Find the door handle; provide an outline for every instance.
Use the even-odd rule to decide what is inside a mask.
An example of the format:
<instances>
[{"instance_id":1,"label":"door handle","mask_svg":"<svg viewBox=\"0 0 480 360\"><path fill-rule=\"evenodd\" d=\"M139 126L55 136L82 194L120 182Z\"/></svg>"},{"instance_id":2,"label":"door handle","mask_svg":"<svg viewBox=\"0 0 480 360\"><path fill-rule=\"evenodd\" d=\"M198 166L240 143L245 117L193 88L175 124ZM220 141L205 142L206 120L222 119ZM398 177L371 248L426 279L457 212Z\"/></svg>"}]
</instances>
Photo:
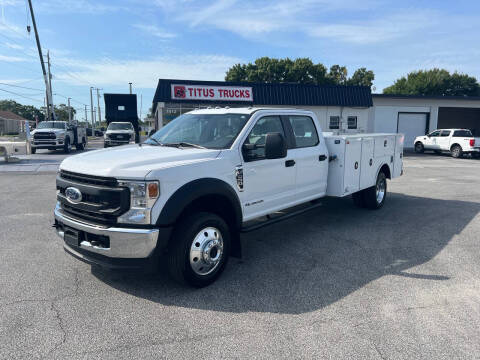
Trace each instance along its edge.
<instances>
[{"instance_id":1,"label":"door handle","mask_svg":"<svg viewBox=\"0 0 480 360\"><path fill-rule=\"evenodd\" d=\"M327 156L322 154L322 155L319 156L319 161L323 161L327 159Z\"/></svg>"},{"instance_id":2,"label":"door handle","mask_svg":"<svg viewBox=\"0 0 480 360\"><path fill-rule=\"evenodd\" d=\"M287 167L291 167L295 165L295 161L293 160L289 160L285 161L285 166Z\"/></svg>"}]
</instances>

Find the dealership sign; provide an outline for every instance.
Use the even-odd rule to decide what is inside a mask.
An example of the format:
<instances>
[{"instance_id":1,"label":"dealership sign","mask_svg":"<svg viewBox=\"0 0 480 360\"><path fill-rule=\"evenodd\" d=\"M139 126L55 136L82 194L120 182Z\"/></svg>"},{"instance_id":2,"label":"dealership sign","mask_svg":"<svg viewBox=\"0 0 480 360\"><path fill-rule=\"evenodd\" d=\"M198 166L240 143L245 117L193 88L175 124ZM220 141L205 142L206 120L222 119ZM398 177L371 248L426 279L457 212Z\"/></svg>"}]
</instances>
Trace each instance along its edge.
<instances>
[{"instance_id":1,"label":"dealership sign","mask_svg":"<svg viewBox=\"0 0 480 360\"><path fill-rule=\"evenodd\" d=\"M171 100L199 100L222 101L253 101L253 93L251 87L220 86L191 85L175 84L171 84Z\"/></svg>"}]
</instances>

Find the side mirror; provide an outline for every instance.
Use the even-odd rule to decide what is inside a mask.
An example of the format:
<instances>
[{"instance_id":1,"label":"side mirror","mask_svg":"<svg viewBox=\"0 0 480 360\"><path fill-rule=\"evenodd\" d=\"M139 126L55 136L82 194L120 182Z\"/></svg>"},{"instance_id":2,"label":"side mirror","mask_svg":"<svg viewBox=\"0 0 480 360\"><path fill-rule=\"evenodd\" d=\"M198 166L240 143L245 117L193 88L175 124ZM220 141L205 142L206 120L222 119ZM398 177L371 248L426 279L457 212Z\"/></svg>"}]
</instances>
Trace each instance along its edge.
<instances>
[{"instance_id":1,"label":"side mirror","mask_svg":"<svg viewBox=\"0 0 480 360\"><path fill-rule=\"evenodd\" d=\"M287 156L287 147L285 139L283 135L277 132L273 132L271 133L267 133L265 141L265 159L272 159L283 158Z\"/></svg>"}]
</instances>

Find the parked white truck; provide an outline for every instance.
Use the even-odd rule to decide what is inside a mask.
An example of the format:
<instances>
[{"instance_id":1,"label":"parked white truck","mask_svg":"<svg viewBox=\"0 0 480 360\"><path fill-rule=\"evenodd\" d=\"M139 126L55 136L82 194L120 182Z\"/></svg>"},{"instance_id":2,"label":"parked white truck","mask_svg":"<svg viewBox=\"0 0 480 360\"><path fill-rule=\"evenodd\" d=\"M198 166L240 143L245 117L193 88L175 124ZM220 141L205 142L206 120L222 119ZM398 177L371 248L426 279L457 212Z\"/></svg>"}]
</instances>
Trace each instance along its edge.
<instances>
[{"instance_id":1,"label":"parked white truck","mask_svg":"<svg viewBox=\"0 0 480 360\"><path fill-rule=\"evenodd\" d=\"M357 206L378 210L385 204L387 192L387 181L403 174L403 135L397 134L324 135L313 112L294 109L225 108L196 110L178 117L149 138L144 143L94 151L69 157L61 163L56 182L57 202L54 212L56 232L64 241L64 249L72 255L88 263L111 268L137 268L156 264L160 258L166 260L172 277L182 282L199 287L213 282L223 270L229 255L240 256L239 234L302 213L319 205L317 200L325 196L343 197L351 194Z\"/></svg>"},{"instance_id":2,"label":"parked white truck","mask_svg":"<svg viewBox=\"0 0 480 360\"><path fill-rule=\"evenodd\" d=\"M71 150L74 144L77 150L83 150L87 143L86 129L64 121L44 121L39 123L36 129L32 131L31 148L32 155L33 153L34 155L37 149L42 149L55 150L59 149L68 154Z\"/></svg>"},{"instance_id":3,"label":"parked white truck","mask_svg":"<svg viewBox=\"0 0 480 360\"><path fill-rule=\"evenodd\" d=\"M462 157L465 154L470 154L474 157L480 157L480 138L474 138L470 130L466 129L437 129L429 134L415 138L415 151L418 153L422 153L426 150L432 150L437 153L450 152L453 157L458 158Z\"/></svg>"},{"instance_id":4,"label":"parked white truck","mask_svg":"<svg viewBox=\"0 0 480 360\"><path fill-rule=\"evenodd\" d=\"M111 122L108 126L106 131L104 135L104 148L112 146L124 145L132 143L135 143L135 131L132 123L128 122Z\"/></svg>"}]
</instances>

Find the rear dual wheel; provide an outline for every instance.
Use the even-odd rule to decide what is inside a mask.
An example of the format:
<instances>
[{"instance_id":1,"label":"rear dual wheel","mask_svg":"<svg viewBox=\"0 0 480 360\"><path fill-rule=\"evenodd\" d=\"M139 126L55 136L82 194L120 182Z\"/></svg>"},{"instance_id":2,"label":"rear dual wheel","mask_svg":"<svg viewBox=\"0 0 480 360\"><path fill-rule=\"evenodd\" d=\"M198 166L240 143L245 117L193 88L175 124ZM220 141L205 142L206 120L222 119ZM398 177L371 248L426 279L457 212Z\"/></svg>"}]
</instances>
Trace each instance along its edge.
<instances>
[{"instance_id":1,"label":"rear dual wheel","mask_svg":"<svg viewBox=\"0 0 480 360\"><path fill-rule=\"evenodd\" d=\"M359 207L363 208L374 209L380 209L384 204L386 199L387 191L387 179L385 173L381 170L377 177L376 184L371 187L355 193L352 195L354 203Z\"/></svg>"}]
</instances>

